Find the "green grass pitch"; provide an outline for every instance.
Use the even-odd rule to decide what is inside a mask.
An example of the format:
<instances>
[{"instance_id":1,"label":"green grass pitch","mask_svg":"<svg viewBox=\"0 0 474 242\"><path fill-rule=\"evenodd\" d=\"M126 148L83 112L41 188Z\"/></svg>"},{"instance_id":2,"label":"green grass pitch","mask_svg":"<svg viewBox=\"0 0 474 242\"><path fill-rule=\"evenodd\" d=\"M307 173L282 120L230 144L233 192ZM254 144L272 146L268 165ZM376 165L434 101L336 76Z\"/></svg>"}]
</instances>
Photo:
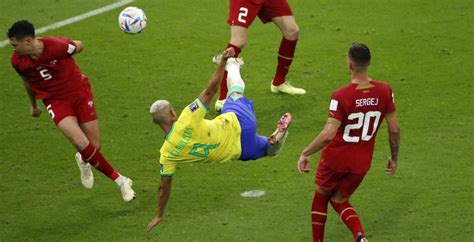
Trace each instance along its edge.
<instances>
[{"instance_id":1,"label":"green grass pitch","mask_svg":"<svg viewBox=\"0 0 474 242\"><path fill-rule=\"evenodd\" d=\"M371 78L388 81L394 88L402 133L398 172L394 177L385 176L384 169L389 153L385 123L380 129L371 171L351 200L359 214L370 241L474 241L474 212L472 201L474 196L473 139L474 128L473 107L474 6L471 0L430 0L289 0L301 30L295 58L287 79L295 85L304 87L308 93L298 97L271 94L269 89L276 65L276 55L280 39L279 31L271 24L263 25L258 20L250 27L249 40L242 54L246 61L242 74L247 86L246 95L255 102L260 134L270 134L282 112L291 111L294 119L286 146L279 157L247 163L237 161L221 165L192 164L179 166L164 221L150 234L145 233L146 225L156 212L156 189L159 182L158 157L164 134L152 123L147 109L156 98L169 99L179 111L201 92L215 67L211 62L212 55L222 50L230 36L227 24L228 4L226 0L178 1L137 1L131 4L144 8L149 20L144 33L134 36L123 34L117 24L118 9L48 32L44 35L64 35L84 42L85 50L76 57L76 61L92 83L99 115L103 153L120 172L133 178L137 199L130 204L124 203L115 184L96 171L95 188L87 190L82 187L74 158L74 149L56 129L45 111L39 120L29 117L29 104L20 80L10 65L11 48L0 48L0 241L311 241L310 206L314 190L314 171L319 155L313 155L312 174L298 175L295 164L300 152L314 137L325 123L329 97L333 90L349 81L345 63L346 48L354 41L367 43L373 53L373 63L370 70ZM113 0L20 0L1 0L0 7L4 13L0 18L0 30L3 41L8 27L16 20L29 18L38 28L113 3ZM325 237L329 241L352 241L350 233L330 208ZM251 189L263 189L268 193L260 198L242 198L238 193ZM211 110L209 119L217 115Z\"/></svg>"}]
</instances>

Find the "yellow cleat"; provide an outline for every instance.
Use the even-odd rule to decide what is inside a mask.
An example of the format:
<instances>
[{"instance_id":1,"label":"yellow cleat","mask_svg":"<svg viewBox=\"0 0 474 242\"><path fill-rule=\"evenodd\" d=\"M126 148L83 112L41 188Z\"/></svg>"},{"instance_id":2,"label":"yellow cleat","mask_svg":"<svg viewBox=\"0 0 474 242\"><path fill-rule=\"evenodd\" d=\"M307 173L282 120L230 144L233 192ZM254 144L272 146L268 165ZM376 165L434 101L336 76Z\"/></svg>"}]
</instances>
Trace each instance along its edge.
<instances>
[{"instance_id":1,"label":"yellow cleat","mask_svg":"<svg viewBox=\"0 0 474 242\"><path fill-rule=\"evenodd\" d=\"M304 89L295 87L290 84L291 83L285 82L284 83L278 86L276 86L272 84L271 87L271 92L274 93L284 93L292 95L301 95L306 93L306 91Z\"/></svg>"}]
</instances>

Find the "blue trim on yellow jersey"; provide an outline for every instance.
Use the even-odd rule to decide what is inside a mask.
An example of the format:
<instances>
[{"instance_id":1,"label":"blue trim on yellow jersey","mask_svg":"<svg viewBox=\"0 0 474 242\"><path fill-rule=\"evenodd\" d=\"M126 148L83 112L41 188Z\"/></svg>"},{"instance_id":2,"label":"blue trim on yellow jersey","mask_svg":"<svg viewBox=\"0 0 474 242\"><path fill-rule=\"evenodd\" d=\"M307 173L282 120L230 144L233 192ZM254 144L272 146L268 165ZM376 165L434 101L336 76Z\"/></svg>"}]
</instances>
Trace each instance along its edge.
<instances>
[{"instance_id":1,"label":"blue trim on yellow jersey","mask_svg":"<svg viewBox=\"0 0 474 242\"><path fill-rule=\"evenodd\" d=\"M208 111L209 113L209 107L205 105L203 101L198 97L197 99L202 105L203 106L205 107L207 113Z\"/></svg>"},{"instance_id":2,"label":"blue trim on yellow jersey","mask_svg":"<svg viewBox=\"0 0 474 242\"><path fill-rule=\"evenodd\" d=\"M167 141L169 137L174 129L175 123L176 122L173 123L171 128L165 136L165 138Z\"/></svg>"}]
</instances>

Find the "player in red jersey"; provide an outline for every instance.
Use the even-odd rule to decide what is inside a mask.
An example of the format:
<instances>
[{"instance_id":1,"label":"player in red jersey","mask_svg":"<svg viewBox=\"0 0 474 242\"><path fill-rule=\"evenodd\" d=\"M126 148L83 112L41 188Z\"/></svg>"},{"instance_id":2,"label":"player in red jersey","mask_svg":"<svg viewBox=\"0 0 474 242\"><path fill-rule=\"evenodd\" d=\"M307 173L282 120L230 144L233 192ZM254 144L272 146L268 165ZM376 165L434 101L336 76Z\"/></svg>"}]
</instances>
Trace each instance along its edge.
<instances>
[{"instance_id":1,"label":"player in red jersey","mask_svg":"<svg viewBox=\"0 0 474 242\"><path fill-rule=\"evenodd\" d=\"M76 160L81 172L81 182L87 188L92 188L94 180L90 164L116 182L120 189L123 198L126 202L133 200L135 194L131 187L132 180L119 174L107 161L100 152L99 129L91 88L87 77L83 75L72 56L82 51L84 47L81 41L71 40L65 37L36 37L34 26L25 19L14 23L8 31L7 35L14 52L11 59L12 65L22 79L31 104L31 116L38 117L42 114L37 105L37 99L42 99L45 106L56 126L77 149Z\"/></svg>"},{"instance_id":2,"label":"player in red jersey","mask_svg":"<svg viewBox=\"0 0 474 242\"><path fill-rule=\"evenodd\" d=\"M346 225L351 231L356 241L368 241L356 212L349 202L349 198L362 181L371 164L377 131L384 117L387 122L391 154L386 171L388 175L394 175L397 163L400 138L400 129L396 117L395 107L392 90L388 84L370 79L368 75L368 67L370 63L371 56L369 48L363 44L353 44L349 50L347 61L348 68L351 74L351 83L334 91L331 98L329 109L329 117L322 131L302 152L297 164L299 172L309 172L310 162L309 156L323 149L316 173L316 190L312 205L312 221L313 241L323 242L324 238L324 229L327 213L329 201Z\"/></svg>"},{"instance_id":3,"label":"player in red jersey","mask_svg":"<svg viewBox=\"0 0 474 242\"><path fill-rule=\"evenodd\" d=\"M284 80L289 70L295 51L296 46L299 36L299 29L287 0L230 0L228 25L229 24L231 28L231 37L230 41L225 49L230 48L234 48L236 55L233 57L237 57L247 42L248 28L253 22L257 16L265 23L271 22L275 23L282 33L282 38L279 49L278 56L278 63L275 75L271 85L271 90L273 93L302 94L307 93L304 89L294 87ZM215 105L215 110L220 111L223 105L227 95L226 72L221 82L220 91L220 95ZM219 58L214 57L214 63L218 63Z\"/></svg>"}]
</instances>

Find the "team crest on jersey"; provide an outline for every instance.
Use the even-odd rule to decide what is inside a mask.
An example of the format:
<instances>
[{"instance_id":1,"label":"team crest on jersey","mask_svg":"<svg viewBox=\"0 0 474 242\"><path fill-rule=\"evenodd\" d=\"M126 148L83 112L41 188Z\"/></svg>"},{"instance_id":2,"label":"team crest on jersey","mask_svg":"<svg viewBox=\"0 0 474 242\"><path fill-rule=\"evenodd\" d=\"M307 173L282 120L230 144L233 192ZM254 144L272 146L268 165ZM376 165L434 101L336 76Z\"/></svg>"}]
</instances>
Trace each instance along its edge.
<instances>
[{"instance_id":1,"label":"team crest on jersey","mask_svg":"<svg viewBox=\"0 0 474 242\"><path fill-rule=\"evenodd\" d=\"M93 107L94 104L92 100L90 100L89 102L88 100L88 105L89 107Z\"/></svg>"},{"instance_id":2,"label":"team crest on jersey","mask_svg":"<svg viewBox=\"0 0 474 242\"><path fill-rule=\"evenodd\" d=\"M191 111L192 112L196 111L199 107L198 103L196 102L191 103L189 106L188 106Z\"/></svg>"}]
</instances>

